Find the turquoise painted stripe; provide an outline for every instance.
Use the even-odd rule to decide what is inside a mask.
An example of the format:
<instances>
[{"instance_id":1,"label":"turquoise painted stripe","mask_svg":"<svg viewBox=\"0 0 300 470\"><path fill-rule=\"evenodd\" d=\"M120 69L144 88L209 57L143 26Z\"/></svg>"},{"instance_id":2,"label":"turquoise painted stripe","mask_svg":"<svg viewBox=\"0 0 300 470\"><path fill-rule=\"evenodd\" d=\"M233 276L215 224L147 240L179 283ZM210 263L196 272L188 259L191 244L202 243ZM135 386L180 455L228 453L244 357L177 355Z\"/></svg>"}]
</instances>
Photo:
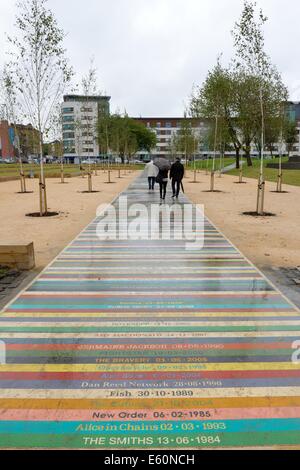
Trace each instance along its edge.
<instances>
[{"instance_id":1,"label":"turquoise painted stripe","mask_svg":"<svg viewBox=\"0 0 300 470\"><path fill-rule=\"evenodd\" d=\"M248 309L251 311L258 309L265 310L263 309L285 310L288 312L295 312L286 304L272 304L274 303L253 305L243 304L237 304L235 305L223 303L223 304L218 303L214 304L189 304L185 305L183 304L172 305L162 302L158 305L152 305L147 303L139 304L132 304L128 303L120 305L119 303L109 305L97 303L89 304L81 304L74 301L72 304L68 304L64 300L64 304L60 303L29 304L21 303L14 304L7 312L29 310L35 311L40 310L50 310L55 309L63 312L76 309L83 310L96 311L100 310L107 311L114 310L112 311L131 310L141 310L154 311L163 309L168 310L175 310L179 312L181 310L198 310L196 311L209 310L215 311L229 309L229 314L231 309Z\"/></svg>"},{"instance_id":2,"label":"turquoise painted stripe","mask_svg":"<svg viewBox=\"0 0 300 470\"><path fill-rule=\"evenodd\" d=\"M87 432L93 434L110 434L123 433L130 434L129 426L135 426L140 428L140 430L135 430L136 435L142 434L151 435L163 432L167 434L179 433L183 431L187 433L198 431L199 432L219 434L221 432L237 433L244 432L265 432L300 431L300 419L254 419L256 420L198 421L127 421L112 421L98 422L92 421L88 422L78 421L63 422L41 421L0 421L0 433L22 433L61 434L77 432L87 434ZM212 426L217 425L222 426L218 429L211 429L207 427L209 422ZM92 426L90 430L86 430L88 426Z\"/></svg>"}]
</instances>

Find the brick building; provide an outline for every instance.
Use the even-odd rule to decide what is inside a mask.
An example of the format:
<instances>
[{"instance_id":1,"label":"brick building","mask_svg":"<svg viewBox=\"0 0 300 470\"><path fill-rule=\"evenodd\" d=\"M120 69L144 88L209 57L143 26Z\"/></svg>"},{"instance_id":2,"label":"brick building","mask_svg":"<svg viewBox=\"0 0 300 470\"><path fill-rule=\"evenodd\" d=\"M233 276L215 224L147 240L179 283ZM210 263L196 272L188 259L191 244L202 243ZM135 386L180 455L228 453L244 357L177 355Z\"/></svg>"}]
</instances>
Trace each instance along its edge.
<instances>
[{"instance_id":1,"label":"brick building","mask_svg":"<svg viewBox=\"0 0 300 470\"><path fill-rule=\"evenodd\" d=\"M15 154L13 143L14 141L14 135L13 128L9 125L8 121L2 120L0 122L0 158L5 159L10 159L14 158Z\"/></svg>"}]
</instances>

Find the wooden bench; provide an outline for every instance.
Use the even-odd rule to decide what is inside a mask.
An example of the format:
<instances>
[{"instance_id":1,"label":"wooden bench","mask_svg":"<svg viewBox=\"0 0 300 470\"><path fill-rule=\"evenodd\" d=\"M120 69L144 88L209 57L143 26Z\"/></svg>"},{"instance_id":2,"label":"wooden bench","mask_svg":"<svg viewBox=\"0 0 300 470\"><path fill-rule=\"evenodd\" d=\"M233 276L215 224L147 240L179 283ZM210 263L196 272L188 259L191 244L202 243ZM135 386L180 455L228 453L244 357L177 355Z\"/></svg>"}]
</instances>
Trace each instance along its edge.
<instances>
[{"instance_id":1,"label":"wooden bench","mask_svg":"<svg viewBox=\"0 0 300 470\"><path fill-rule=\"evenodd\" d=\"M33 242L26 244L16 244L12 245L8 244L0 244L0 265L10 266L16 268L20 270L29 270L35 267L34 247Z\"/></svg>"}]
</instances>

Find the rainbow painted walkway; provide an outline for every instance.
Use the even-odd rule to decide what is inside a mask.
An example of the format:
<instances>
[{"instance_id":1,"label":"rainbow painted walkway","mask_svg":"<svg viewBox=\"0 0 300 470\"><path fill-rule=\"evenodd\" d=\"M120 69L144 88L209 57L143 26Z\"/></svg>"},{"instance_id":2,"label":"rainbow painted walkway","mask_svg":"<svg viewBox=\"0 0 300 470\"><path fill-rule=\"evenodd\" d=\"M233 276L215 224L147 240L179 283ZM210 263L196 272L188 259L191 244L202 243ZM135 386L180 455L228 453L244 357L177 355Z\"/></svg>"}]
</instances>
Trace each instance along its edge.
<instances>
[{"instance_id":1,"label":"rainbow painted walkway","mask_svg":"<svg viewBox=\"0 0 300 470\"><path fill-rule=\"evenodd\" d=\"M0 366L0 448L74 448L95 449L184 448L300 446L300 364L292 363L293 343L300 339L300 315L220 233L209 221L205 220L205 246L201 251L187 252L182 241L100 241L96 235L97 218L77 238L0 316L0 340L5 342L7 355L6 364ZM147 193L147 181L140 177L125 192L131 202L154 203L159 196Z\"/></svg>"}]
</instances>

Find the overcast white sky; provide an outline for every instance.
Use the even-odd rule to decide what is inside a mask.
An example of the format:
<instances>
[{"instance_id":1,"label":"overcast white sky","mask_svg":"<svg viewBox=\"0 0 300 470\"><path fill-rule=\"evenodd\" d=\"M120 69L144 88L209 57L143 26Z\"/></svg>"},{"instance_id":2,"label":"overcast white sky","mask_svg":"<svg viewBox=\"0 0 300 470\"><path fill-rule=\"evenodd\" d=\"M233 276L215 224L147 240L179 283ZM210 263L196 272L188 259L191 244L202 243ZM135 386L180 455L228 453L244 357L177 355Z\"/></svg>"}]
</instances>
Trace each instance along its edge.
<instances>
[{"instance_id":1,"label":"overcast white sky","mask_svg":"<svg viewBox=\"0 0 300 470\"><path fill-rule=\"evenodd\" d=\"M208 70L215 64L218 54L223 53L223 63L226 64L233 54L231 31L242 10L243 0L48 0L48 4L55 14L59 23L68 35L65 42L69 57L79 79L88 70L90 57L94 55L99 77L99 87L112 96L112 109L126 110L131 116L181 116L191 91L193 84L200 84L204 79ZM282 73L284 79L289 88L291 98L300 101L299 49L300 43L300 0L257 0L269 19L265 29L266 37L266 48L272 59ZM0 65L5 59L5 51L6 47L5 32L12 33L16 11L15 0L0 0Z\"/></svg>"}]
</instances>

